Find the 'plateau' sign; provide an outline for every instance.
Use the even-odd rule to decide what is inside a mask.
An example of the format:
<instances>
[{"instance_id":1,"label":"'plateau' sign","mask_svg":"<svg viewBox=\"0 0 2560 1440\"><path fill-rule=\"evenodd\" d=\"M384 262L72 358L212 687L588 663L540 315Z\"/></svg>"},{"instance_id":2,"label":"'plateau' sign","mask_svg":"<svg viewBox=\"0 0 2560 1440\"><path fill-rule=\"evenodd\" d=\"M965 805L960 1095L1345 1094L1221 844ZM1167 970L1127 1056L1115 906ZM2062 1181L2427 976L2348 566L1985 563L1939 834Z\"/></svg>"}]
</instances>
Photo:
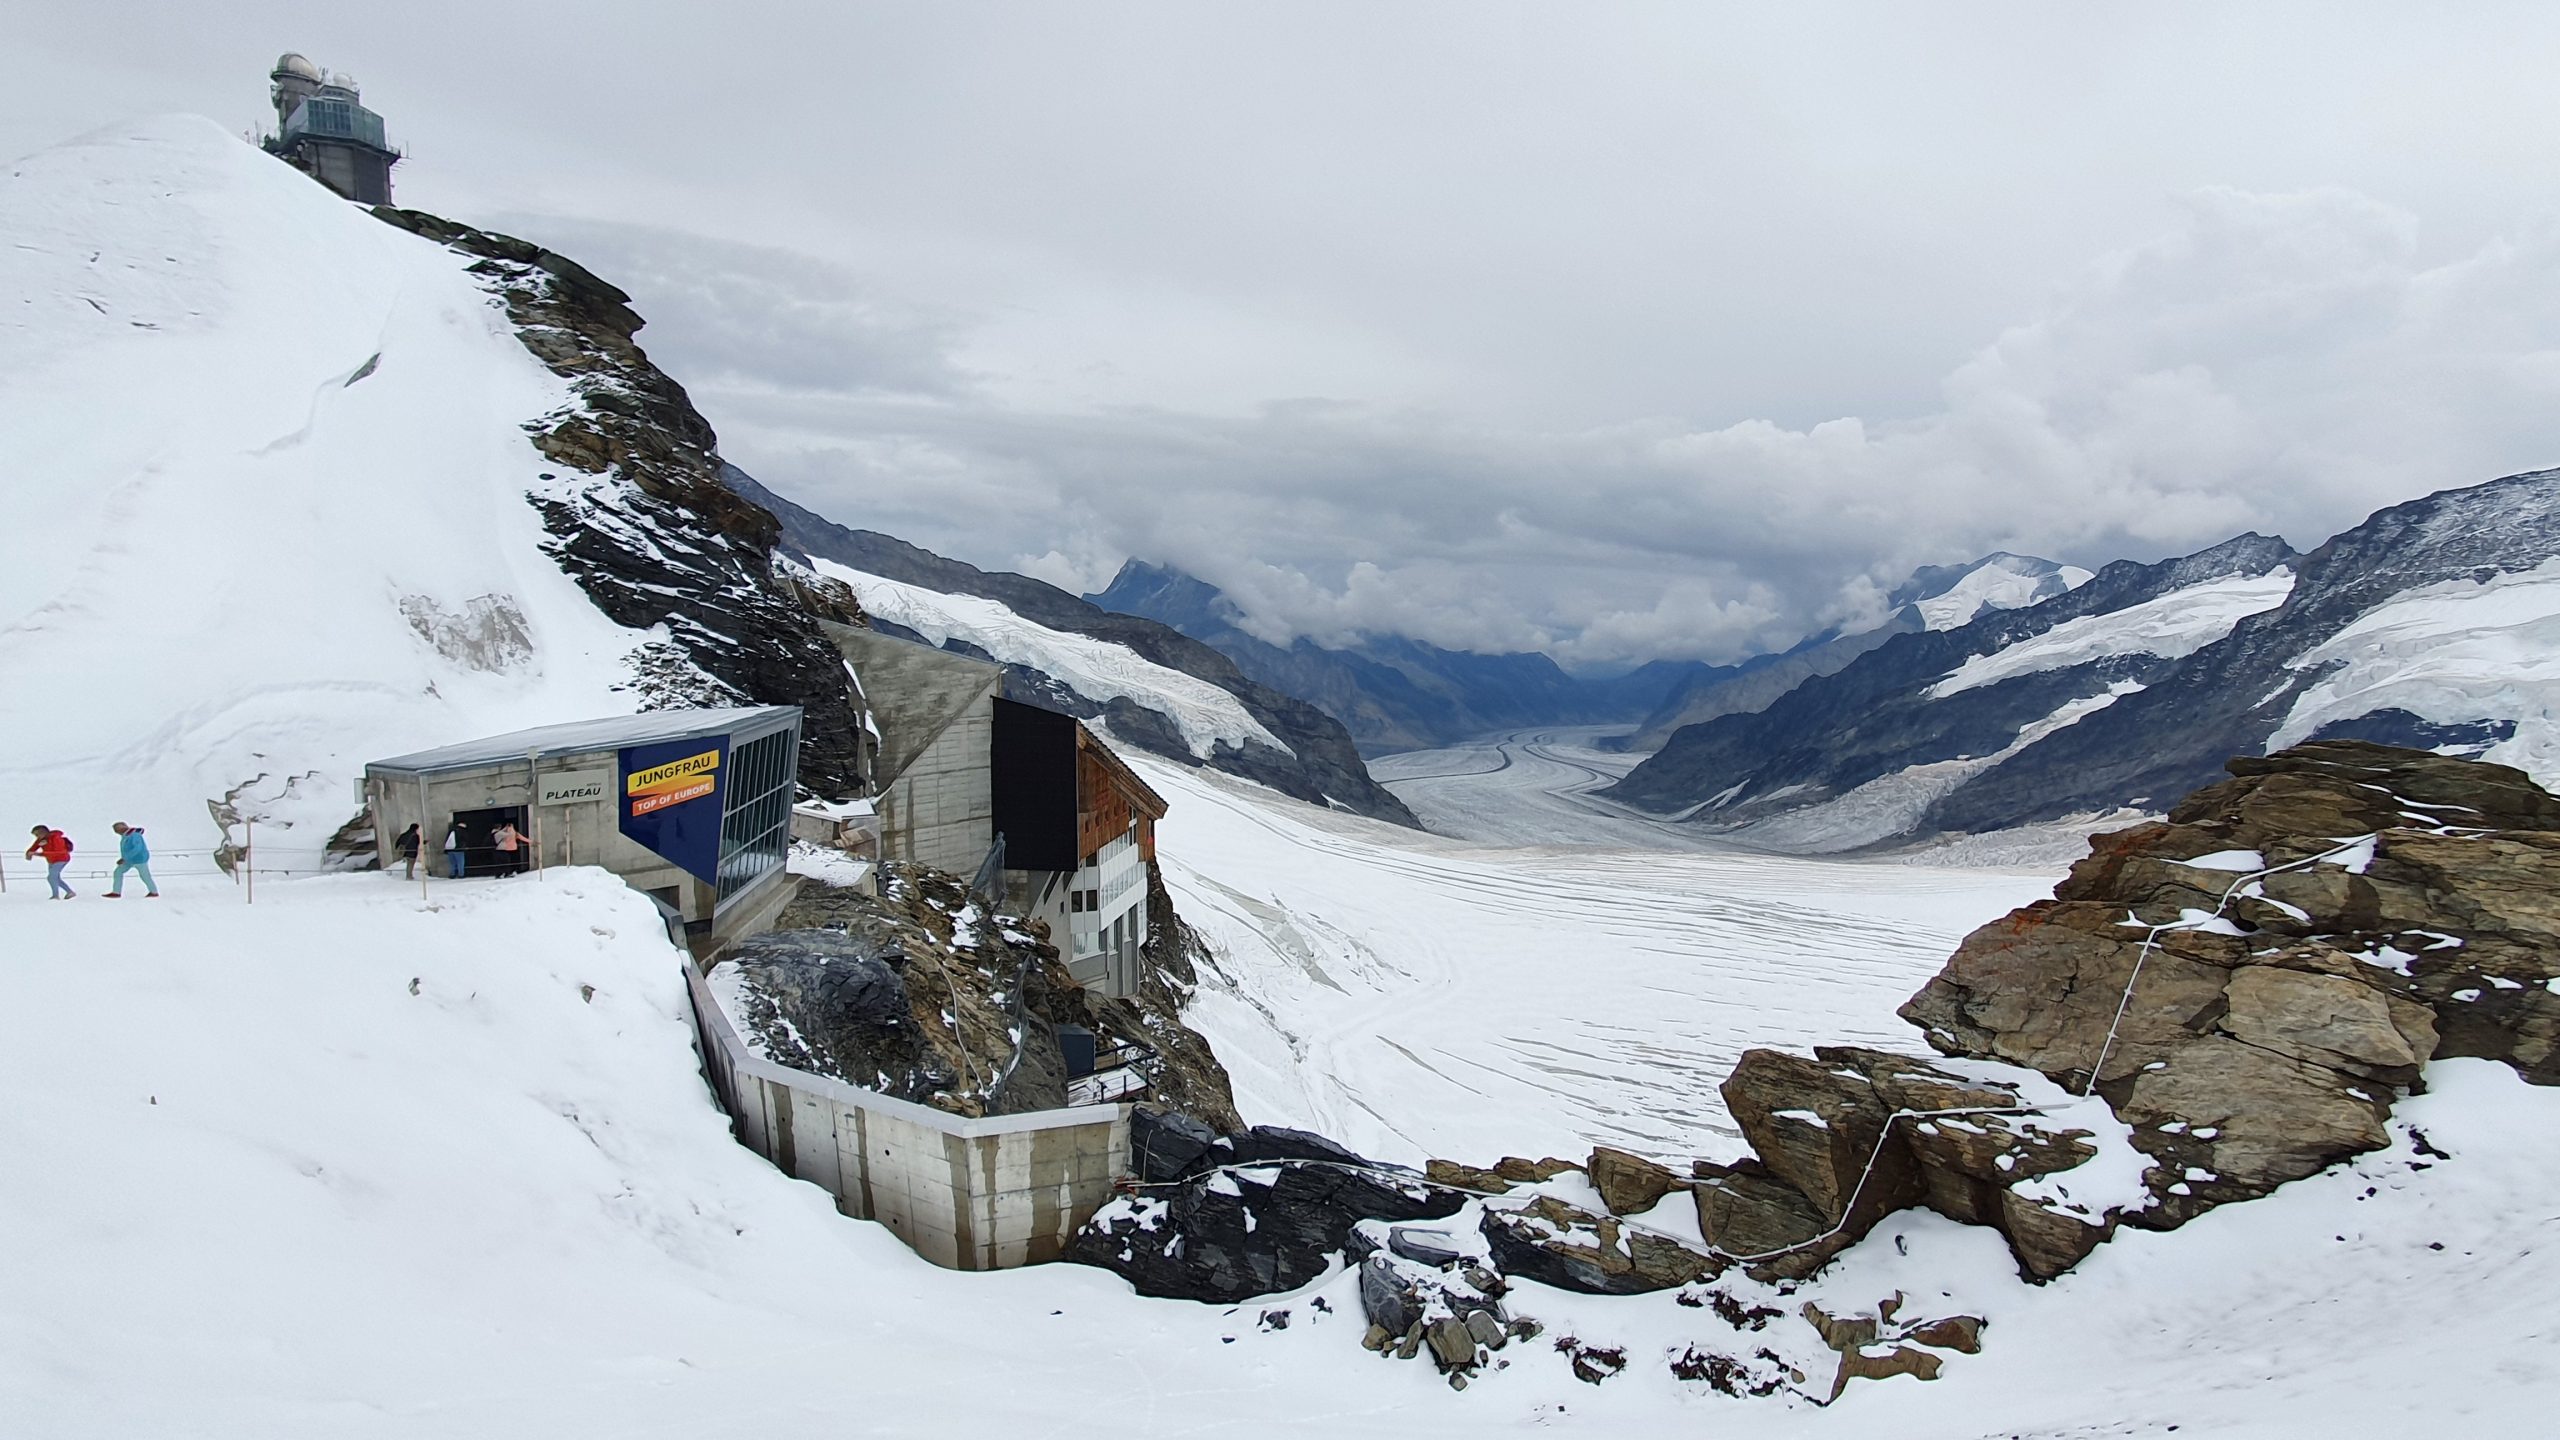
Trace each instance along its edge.
<instances>
[{"instance_id":1,"label":"'plateau' sign","mask_svg":"<svg viewBox=\"0 0 2560 1440\"><path fill-rule=\"evenodd\" d=\"M612 791L613 774L610 768L561 772L540 776L537 804L544 806L570 805L600 800Z\"/></svg>"}]
</instances>

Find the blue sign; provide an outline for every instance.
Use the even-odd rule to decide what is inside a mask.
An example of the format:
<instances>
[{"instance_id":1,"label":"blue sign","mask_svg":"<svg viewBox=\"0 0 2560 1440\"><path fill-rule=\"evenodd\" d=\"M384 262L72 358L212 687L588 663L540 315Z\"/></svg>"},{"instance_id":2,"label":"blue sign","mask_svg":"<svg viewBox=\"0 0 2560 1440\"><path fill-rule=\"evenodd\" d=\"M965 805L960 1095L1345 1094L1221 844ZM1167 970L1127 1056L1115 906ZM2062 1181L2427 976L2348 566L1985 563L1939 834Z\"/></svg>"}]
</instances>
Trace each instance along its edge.
<instances>
[{"instance_id":1,"label":"blue sign","mask_svg":"<svg viewBox=\"0 0 2560 1440\"><path fill-rule=\"evenodd\" d=\"M726 737L674 740L620 750L620 832L706 883L717 884L721 836L723 772L729 755Z\"/></svg>"}]
</instances>

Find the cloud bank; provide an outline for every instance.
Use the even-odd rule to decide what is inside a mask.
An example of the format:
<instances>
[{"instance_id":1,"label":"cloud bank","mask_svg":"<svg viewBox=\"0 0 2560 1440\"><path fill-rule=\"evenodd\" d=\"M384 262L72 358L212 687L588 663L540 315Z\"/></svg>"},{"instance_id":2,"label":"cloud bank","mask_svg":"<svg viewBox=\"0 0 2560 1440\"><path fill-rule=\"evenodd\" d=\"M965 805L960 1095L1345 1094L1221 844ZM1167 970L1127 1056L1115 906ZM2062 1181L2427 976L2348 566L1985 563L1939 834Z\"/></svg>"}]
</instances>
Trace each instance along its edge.
<instances>
[{"instance_id":1,"label":"cloud bank","mask_svg":"<svg viewBox=\"0 0 2560 1440\"><path fill-rule=\"evenodd\" d=\"M1946 371L1933 408L1895 420L1846 416L1797 428L1752 418L1705 428L1668 418L1568 430L1517 427L1445 410L1277 400L1234 415L1132 407L1046 408L1009 399L964 361L972 317L902 313L824 263L649 233L591 229L581 239L640 294L663 360L693 380L734 457L775 486L836 517L970 558L1095 588L1129 555L1175 564L1228 589L1269 639L1393 632L1475 649L1542 649L1587 666L1658 657L1728 660L1879 613L1883 593L1912 568L2005 549L2089 565L2184 552L2254 528L2309 545L2379 505L2560 460L2560 240L2548 225L2430 264L2411 215L2342 189L2269 196L2217 188L2185 196L2165 231L2097 260L2051 301Z\"/></svg>"}]
</instances>

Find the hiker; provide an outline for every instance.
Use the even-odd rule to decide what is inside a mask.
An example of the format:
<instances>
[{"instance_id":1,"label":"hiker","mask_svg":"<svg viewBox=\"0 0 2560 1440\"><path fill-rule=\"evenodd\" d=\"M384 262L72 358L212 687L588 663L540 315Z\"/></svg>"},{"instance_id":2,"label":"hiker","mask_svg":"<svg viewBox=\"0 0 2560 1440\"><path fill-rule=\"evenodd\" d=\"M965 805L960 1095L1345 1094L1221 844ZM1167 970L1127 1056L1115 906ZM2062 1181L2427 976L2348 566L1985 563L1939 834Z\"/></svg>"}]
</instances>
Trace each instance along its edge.
<instances>
[{"instance_id":1,"label":"hiker","mask_svg":"<svg viewBox=\"0 0 2560 1440\"><path fill-rule=\"evenodd\" d=\"M528 866L521 848L525 843L525 836L510 822L503 822L492 838L500 855L500 873L520 873Z\"/></svg>"},{"instance_id":2,"label":"hiker","mask_svg":"<svg viewBox=\"0 0 2560 1440\"><path fill-rule=\"evenodd\" d=\"M458 880L465 876L465 851L463 838L460 833L458 821L450 822L442 847L449 871L449 878Z\"/></svg>"},{"instance_id":3,"label":"hiker","mask_svg":"<svg viewBox=\"0 0 2560 1440\"><path fill-rule=\"evenodd\" d=\"M75 893L63 879L64 868L71 857L74 847L67 833L39 824L31 828L34 839L24 857L31 860L40 857L47 863L48 899L74 898Z\"/></svg>"},{"instance_id":4,"label":"hiker","mask_svg":"<svg viewBox=\"0 0 2560 1440\"><path fill-rule=\"evenodd\" d=\"M396 851L404 863L404 880L414 878L422 841L419 824L413 823L395 839Z\"/></svg>"},{"instance_id":5,"label":"hiker","mask_svg":"<svg viewBox=\"0 0 2560 1440\"><path fill-rule=\"evenodd\" d=\"M142 828L117 821L111 827L119 839L118 861L113 868L110 888L106 898L121 898L121 889L127 871L137 872L146 888L145 898L159 898L159 892L149 867L150 857Z\"/></svg>"}]
</instances>

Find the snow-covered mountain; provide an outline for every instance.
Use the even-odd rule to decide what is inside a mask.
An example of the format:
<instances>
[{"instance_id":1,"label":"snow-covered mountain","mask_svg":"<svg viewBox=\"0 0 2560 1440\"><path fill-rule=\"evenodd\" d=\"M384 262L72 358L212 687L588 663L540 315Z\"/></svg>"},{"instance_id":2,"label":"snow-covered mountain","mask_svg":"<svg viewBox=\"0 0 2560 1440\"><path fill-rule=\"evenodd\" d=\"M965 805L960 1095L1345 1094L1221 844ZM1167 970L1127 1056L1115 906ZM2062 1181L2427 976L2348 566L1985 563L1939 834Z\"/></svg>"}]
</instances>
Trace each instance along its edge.
<instances>
[{"instance_id":1,"label":"snow-covered mountain","mask_svg":"<svg viewBox=\"0 0 2560 1440\"><path fill-rule=\"evenodd\" d=\"M1445 745L1497 731L1543 726L1620 723L1645 714L1676 689L1700 676L1724 672L1697 662L1653 661L1622 674L1597 678L1570 674L1544 654L1459 652L1402 636L1365 636L1349 646L1324 646L1302 637L1283 648L1245 630L1239 609L1217 588L1177 569L1134 560L1127 561L1106 590L1083 597L1103 609L1162 622L1222 652L1252 679L1313 703L1340 719L1368 756Z\"/></svg>"},{"instance_id":2,"label":"snow-covered mountain","mask_svg":"<svg viewBox=\"0 0 2560 1440\"><path fill-rule=\"evenodd\" d=\"M97 836L116 817L148 825L164 850L202 857L234 835L207 818L208 803L257 819L268 865L307 867L356 809L350 783L367 760L465 736L702 698L801 703L811 711L805 780L823 791L849 788L857 713L839 658L807 611L777 585L768 554L773 521L718 487L709 428L629 339L639 323L618 291L540 248L406 216L407 234L197 117L125 122L12 164L0 182L0 559L0 786L17 814Z\"/></svg>"},{"instance_id":3,"label":"snow-covered mountain","mask_svg":"<svg viewBox=\"0 0 2560 1440\"><path fill-rule=\"evenodd\" d=\"M854 590L875 628L1003 663L1008 694L1103 723L1117 740L1187 765L1204 765L1257 781L1296 798L1410 826L1419 824L1400 801L1371 777L1343 724L1304 699L1257 683L1220 652L1152 619L1111 613L1050 584L1017 574L980 570L879 533L848 528L774 493L732 466L726 476L730 488L780 519L783 548L811 569Z\"/></svg>"},{"instance_id":4,"label":"snow-covered mountain","mask_svg":"<svg viewBox=\"0 0 2560 1440\"><path fill-rule=\"evenodd\" d=\"M1756 714L1731 714L1684 729L1611 792L1616 798L1780 849L1819 851L2157 806L2212 779L2227 756L2271 750L2311 737L2351 737L2479 751L2550 782L2560 775L2560 502L2560 473L2538 471L2387 508L2306 556L2254 534L2160 565L2113 564L2086 585L2020 610L1993 612L1951 630L1900 634L1829 676L1810 679Z\"/></svg>"},{"instance_id":5,"label":"snow-covered mountain","mask_svg":"<svg viewBox=\"0 0 2560 1440\"><path fill-rule=\"evenodd\" d=\"M1612 742L1612 748L1641 752L1658 751L1678 729L1727 715L1757 713L1810 678L1833 674L1898 634L1956 629L1971 623L1986 611L2024 608L2070 591L2090 579L2092 572L2035 557L1995 552L1967 565L1922 567L1887 598L1892 609L1882 623L1863 629L1817 635L1785 652L1694 674L1663 698L1631 735Z\"/></svg>"}]
</instances>

